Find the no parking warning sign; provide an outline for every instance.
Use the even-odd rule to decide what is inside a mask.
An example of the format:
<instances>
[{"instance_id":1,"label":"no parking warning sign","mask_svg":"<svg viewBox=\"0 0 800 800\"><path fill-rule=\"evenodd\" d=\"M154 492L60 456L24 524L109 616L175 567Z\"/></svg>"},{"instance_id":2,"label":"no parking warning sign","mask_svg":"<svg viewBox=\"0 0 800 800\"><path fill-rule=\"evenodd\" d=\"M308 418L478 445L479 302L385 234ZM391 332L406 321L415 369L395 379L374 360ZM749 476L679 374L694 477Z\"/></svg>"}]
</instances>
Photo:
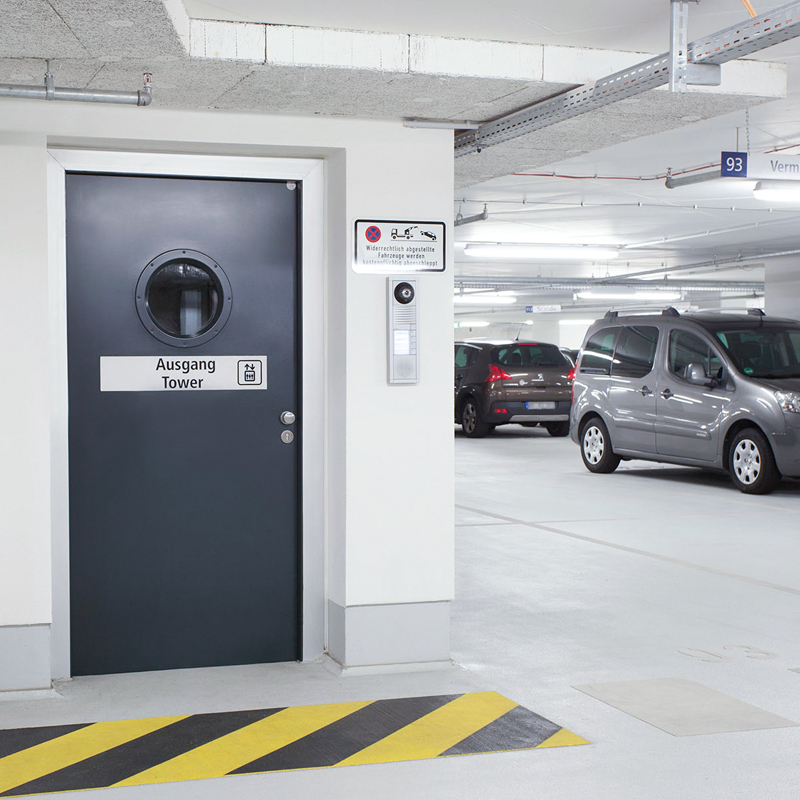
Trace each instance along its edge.
<instances>
[{"instance_id":1,"label":"no parking warning sign","mask_svg":"<svg viewBox=\"0 0 800 800\"><path fill-rule=\"evenodd\" d=\"M438 222L384 220L357 220L355 224L355 256L353 267L355 272L371 274L394 274L408 272L433 272L445 270L445 223Z\"/></svg>"}]
</instances>

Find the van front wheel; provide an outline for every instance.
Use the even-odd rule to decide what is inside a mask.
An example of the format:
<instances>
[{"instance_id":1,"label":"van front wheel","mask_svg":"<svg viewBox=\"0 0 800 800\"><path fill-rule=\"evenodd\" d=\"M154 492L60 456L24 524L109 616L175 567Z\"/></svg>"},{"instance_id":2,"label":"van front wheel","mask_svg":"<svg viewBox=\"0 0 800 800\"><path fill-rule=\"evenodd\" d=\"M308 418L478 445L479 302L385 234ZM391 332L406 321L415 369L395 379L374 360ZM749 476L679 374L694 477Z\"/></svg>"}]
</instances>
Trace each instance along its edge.
<instances>
[{"instance_id":1,"label":"van front wheel","mask_svg":"<svg viewBox=\"0 0 800 800\"><path fill-rule=\"evenodd\" d=\"M620 462L620 457L613 453L610 437L606 425L598 418L594 418L584 425L581 431L580 441L581 445L581 453L585 466L594 473L611 473L617 468Z\"/></svg>"},{"instance_id":2,"label":"van front wheel","mask_svg":"<svg viewBox=\"0 0 800 800\"><path fill-rule=\"evenodd\" d=\"M729 469L733 483L742 492L752 494L765 494L774 490L780 481L781 477L768 442L763 434L755 428L747 428L738 432L732 440L729 461Z\"/></svg>"}]
</instances>

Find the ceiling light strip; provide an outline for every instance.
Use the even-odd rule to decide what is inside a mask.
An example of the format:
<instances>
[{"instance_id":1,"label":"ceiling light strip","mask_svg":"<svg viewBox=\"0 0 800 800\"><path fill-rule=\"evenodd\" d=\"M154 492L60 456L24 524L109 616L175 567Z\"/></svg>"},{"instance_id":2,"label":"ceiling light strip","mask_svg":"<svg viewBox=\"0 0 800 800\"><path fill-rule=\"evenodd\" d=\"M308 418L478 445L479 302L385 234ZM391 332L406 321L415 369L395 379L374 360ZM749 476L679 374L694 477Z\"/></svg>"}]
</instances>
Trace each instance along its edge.
<instances>
[{"instance_id":1,"label":"ceiling light strip","mask_svg":"<svg viewBox=\"0 0 800 800\"><path fill-rule=\"evenodd\" d=\"M479 151L484 147L505 142L668 83L670 74L671 59L669 54L663 54L628 69L515 112L483 125L477 130L455 135L455 156L459 157ZM791 3L736 26L731 27L689 44L689 63L720 64L761 50L800 35L800 1Z\"/></svg>"}]
</instances>

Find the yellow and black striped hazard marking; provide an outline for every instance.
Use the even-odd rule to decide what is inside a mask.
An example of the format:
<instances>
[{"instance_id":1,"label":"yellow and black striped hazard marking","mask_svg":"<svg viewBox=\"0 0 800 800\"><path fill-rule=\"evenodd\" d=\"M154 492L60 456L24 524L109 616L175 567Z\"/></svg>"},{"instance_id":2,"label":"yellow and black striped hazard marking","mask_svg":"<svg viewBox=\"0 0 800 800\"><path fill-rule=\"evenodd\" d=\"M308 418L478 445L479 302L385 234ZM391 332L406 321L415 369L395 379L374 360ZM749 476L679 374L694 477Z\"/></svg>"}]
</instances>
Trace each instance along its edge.
<instances>
[{"instance_id":1,"label":"yellow and black striped hazard marking","mask_svg":"<svg viewBox=\"0 0 800 800\"><path fill-rule=\"evenodd\" d=\"M370 764L510 750L555 747L589 742L494 692L461 694L190 715L8 730L0 730L0 797L211 778L229 775L336 766Z\"/></svg>"}]
</instances>

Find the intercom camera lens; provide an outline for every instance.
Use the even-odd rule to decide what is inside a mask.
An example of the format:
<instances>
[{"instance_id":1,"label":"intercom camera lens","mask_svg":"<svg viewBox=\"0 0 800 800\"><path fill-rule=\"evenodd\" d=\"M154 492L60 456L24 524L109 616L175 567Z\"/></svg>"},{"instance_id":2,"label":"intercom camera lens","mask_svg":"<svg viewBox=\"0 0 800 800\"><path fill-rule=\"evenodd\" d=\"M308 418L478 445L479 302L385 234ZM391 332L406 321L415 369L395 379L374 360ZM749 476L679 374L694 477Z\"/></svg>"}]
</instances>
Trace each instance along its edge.
<instances>
[{"instance_id":1,"label":"intercom camera lens","mask_svg":"<svg viewBox=\"0 0 800 800\"><path fill-rule=\"evenodd\" d=\"M414 289L411 284L404 282L396 285L394 292L395 299L401 304L409 304L415 297Z\"/></svg>"}]
</instances>

